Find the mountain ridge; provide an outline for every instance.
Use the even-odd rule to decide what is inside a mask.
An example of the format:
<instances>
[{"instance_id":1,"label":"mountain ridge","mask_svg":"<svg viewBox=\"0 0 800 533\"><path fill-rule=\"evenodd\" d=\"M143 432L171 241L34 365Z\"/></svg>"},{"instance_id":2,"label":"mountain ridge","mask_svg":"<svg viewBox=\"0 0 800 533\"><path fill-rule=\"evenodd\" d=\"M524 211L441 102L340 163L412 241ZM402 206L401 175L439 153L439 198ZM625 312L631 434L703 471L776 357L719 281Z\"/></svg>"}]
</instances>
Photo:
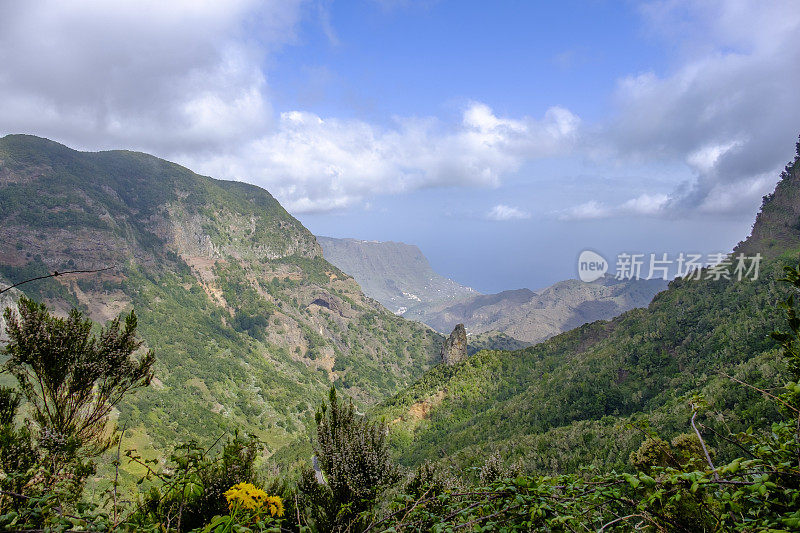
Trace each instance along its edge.
<instances>
[{"instance_id":1,"label":"mountain ridge","mask_svg":"<svg viewBox=\"0 0 800 533\"><path fill-rule=\"evenodd\" d=\"M435 272L422 252L416 245L392 241L371 241L348 238L337 238L318 236L318 241L322 247L324 256L339 268L353 276L369 296L381 302L384 306L398 314L414 319L419 311L430 305L446 302L454 302L478 293L473 289L460 284Z\"/></svg>"},{"instance_id":2,"label":"mountain ridge","mask_svg":"<svg viewBox=\"0 0 800 533\"><path fill-rule=\"evenodd\" d=\"M502 334L515 340L521 345L536 343L584 323L600 319L609 319L631 308L646 306L655 294L667 286L664 280L615 280L608 276L591 283L584 283L577 280L565 280L536 291L525 288L508 290L493 294L481 294L435 272L418 246L404 243L318 237L325 257L343 271L353 276L368 295L405 318L419 321L447 336L458 323L464 323L470 336L485 334ZM481 342L481 347L491 347L491 343Z\"/></svg>"},{"instance_id":3,"label":"mountain ridge","mask_svg":"<svg viewBox=\"0 0 800 533\"><path fill-rule=\"evenodd\" d=\"M574 280L565 280L536 291L525 288L508 290L493 294L481 294L435 272L419 247L401 242L317 237L326 258L358 281L366 294L407 319L420 321L447 336L457 324L463 323L471 337L485 334L478 343L482 348L509 346L505 337L494 347L490 339L500 334L510 338L520 346L536 343L587 322L611 318L631 308L646 306L655 294L667 286L664 280L617 280L607 277L589 284Z\"/></svg>"},{"instance_id":4,"label":"mountain ridge","mask_svg":"<svg viewBox=\"0 0 800 533\"><path fill-rule=\"evenodd\" d=\"M124 437L148 454L164 453L176 440L213 440L222 432L249 431L264 439L269 453L304 433L313 421L314 409L333 383L360 406L369 406L409 383L437 361L442 338L424 326L400 319L364 295L355 281L322 258L322 250L313 235L282 208L272 195L257 186L200 176L179 165L143 153L127 151L81 152L35 136L13 135L0 138L0 275L12 283L54 271L115 267L102 273L61 276L23 285L23 292L62 313L76 306L101 323L133 308L139 316L139 330L146 344L157 353L154 385L142 390L120 406L118 424L128 427Z\"/></svg>"},{"instance_id":5,"label":"mountain ridge","mask_svg":"<svg viewBox=\"0 0 800 533\"><path fill-rule=\"evenodd\" d=\"M410 467L430 460L461 471L480 466L482 459L497 453L508 463L536 473L577 472L589 466L605 469L629 470L629 457L652 431L668 439L688 430L688 422L698 401L703 404L699 417L707 441L721 462L741 452L720 436L747 430L766 430L782 415L755 390L736 385L728 376L763 390L779 389L785 382L781 353L769 333L783 327L784 316L778 305L790 291L776 280L784 276L783 265L800 261L800 142L796 157L782 174L774 193L766 196L750 235L732 252L762 255L758 279L717 279L706 275L699 279L675 279L645 308L633 309L613 319L588 323L531 347L514 351L483 351L455 366L439 365L422 376L417 383L376 407L372 414L389 420L389 438L397 460Z\"/></svg>"},{"instance_id":6,"label":"mountain ridge","mask_svg":"<svg viewBox=\"0 0 800 533\"><path fill-rule=\"evenodd\" d=\"M493 332L502 333L520 341L534 344L585 323L611 318L633 308L647 306L655 295L668 286L665 280L617 280L609 275L589 283L572 279L559 282L540 290L520 289L505 291L495 294L477 296L447 307L431 310L425 318L425 322L438 331L445 331L459 323L465 324L470 335Z\"/></svg>"}]
</instances>

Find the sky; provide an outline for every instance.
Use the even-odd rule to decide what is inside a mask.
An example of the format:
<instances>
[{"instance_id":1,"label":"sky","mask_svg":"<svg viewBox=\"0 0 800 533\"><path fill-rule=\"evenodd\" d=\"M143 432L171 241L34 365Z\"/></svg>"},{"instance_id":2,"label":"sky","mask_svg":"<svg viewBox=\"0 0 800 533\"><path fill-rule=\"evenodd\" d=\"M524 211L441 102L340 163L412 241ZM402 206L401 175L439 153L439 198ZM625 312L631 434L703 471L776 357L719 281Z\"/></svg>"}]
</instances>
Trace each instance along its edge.
<instances>
[{"instance_id":1,"label":"sky","mask_svg":"<svg viewBox=\"0 0 800 533\"><path fill-rule=\"evenodd\" d=\"M315 234L418 244L438 272L485 293L528 286L532 290L577 275L577 256L591 248L613 262L618 253L725 253L747 236L763 195L771 192L784 165L793 157L800 128L800 8L796 0L669 0L646 2L592 0L563 2L406 0L210 1L0 0L0 134L30 132L83 150L134 149L160 156L212 177L245 181L264 187Z\"/></svg>"}]
</instances>

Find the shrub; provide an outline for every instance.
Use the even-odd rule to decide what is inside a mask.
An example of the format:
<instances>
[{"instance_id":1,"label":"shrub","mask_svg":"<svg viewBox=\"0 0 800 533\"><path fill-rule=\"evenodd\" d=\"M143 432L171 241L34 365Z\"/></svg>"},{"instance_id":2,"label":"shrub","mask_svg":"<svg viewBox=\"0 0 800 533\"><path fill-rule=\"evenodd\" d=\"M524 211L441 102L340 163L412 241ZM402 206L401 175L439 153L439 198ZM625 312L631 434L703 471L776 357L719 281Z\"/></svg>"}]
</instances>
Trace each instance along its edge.
<instances>
[{"instance_id":1,"label":"shrub","mask_svg":"<svg viewBox=\"0 0 800 533\"><path fill-rule=\"evenodd\" d=\"M386 426L357 413L352 402L342 403L337 397L335 388L330 388L328 404L323 403L316 415L317 429L317 438L314 444L314 450L324 477L325 485L317 484L315 479L306 471L301 485L319 515L327 514L327 520L335 528L358 527L355 523L359 514L372 508L380 492L399 479L398 470L391 460L386 442Z\"/></svg>"}]
</instances>

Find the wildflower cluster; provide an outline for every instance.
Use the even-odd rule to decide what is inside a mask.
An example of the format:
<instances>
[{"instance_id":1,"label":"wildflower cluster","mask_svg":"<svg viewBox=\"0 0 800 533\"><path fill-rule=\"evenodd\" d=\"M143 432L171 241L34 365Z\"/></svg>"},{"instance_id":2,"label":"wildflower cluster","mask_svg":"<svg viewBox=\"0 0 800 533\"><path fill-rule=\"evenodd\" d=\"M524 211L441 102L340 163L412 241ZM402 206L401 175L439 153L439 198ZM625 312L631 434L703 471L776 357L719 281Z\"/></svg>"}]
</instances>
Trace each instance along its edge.
<instances>
[{"instance_id":1,"label":"wildflower cluster","mask_svg":"<svg viewBox=\"0 0 800 533\"><path fill-rule=\"evenodd\" d=\"M251 483L238 483L224 493L226 499L231 510L241 509L241 508L258 513L262 511L267 511L272 516L282 517L284 513L284 507L281 498L277 496L270 496L264 491Z\"/></svg>"}]
</instances>

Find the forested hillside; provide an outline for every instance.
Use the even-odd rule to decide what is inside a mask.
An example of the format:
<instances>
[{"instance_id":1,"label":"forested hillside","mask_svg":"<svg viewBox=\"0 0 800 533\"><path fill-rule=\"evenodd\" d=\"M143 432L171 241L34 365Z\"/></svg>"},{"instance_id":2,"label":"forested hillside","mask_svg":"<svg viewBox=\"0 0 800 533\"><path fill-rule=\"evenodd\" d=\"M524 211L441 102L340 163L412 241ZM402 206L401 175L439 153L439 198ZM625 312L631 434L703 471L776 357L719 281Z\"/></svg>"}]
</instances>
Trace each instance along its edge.
<instances>
[{"instance_id":1,"label":"forested hillside","mask_svg":"<svg viewBox=\"0 0 800 533\"><path fill-rule=\"evenodd\" d=\"M363 407L379 400L408 384L437 361L440 337L421 325L405 321L365 297L354 280L323 259L315 238L266 191L246 183L217 181L147 154L123 151L86 153L37 137L14 135L0 139L0 276L12 283L50 272L110 268L101 272L63 276L21 286L25 293L64 313L75 305L101 324L131 309L139 314L139 329L147 346L156 352L155 377L151 386L120 406L118 424L126 428L124 445L159 454L185 439L213 440L223 432L252 432L265 441L269 452L307 432L317 404L333 382Z\"/></svg>"},{"instance_id":2,"label":"forested hillside","mask_svg":"<svg viewBox=\"0 0 800 533\"><path fill-rule=\"evenodd\" d=\"M497 450L506 458L534 471L553 472L573 471L590 463L603 468L625 468L630 453L641 443L643 433L627 424L643 420L668 435L683 432L690 413L689 396L702 393L712 412L704 423L713 427L722 416L732 428L714 428L722 433L769 425L779 414L754 391L736 387L723 372L766 390L781 385L776 345L768 335L782 324L783 315L773 304L785 298L788 289L778 283L784 265L796 263L800 255L800 201L800 165L796 161L785 170L774 193L766 197L750 237L738 245L733 254L763 255L758 280L715 279L678 279L670 283L669 289L657 295L647 309L634 309L610 321L593 322L532 347L514 352L483 351L458 366L438 366L421 378L419 382L381 405L375 412L389 421L393 451L403 464L414 465L426 460L445 460L466 467ZM733 452L723 440L713 441L721 453Z\"/></svg>"}]
</instances>

